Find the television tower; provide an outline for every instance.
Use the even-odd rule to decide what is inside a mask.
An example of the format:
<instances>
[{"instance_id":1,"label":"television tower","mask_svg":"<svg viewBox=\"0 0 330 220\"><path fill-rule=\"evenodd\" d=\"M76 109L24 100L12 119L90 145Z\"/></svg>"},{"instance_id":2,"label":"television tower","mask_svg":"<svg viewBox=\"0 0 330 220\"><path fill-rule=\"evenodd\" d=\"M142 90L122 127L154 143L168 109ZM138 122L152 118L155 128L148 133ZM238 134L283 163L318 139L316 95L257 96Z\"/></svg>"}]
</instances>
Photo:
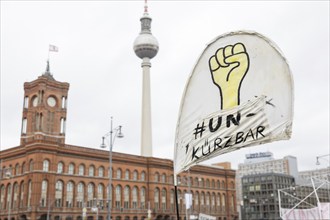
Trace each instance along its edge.
<instances>
[{"instance_id":1,"label":"television tower","mask_svg":"<svg viewBox=\"0 0 330 220\"><path fill-rule=\"evenodd\" d=\"M151 64L150 60L155 57L159 49L159 45L157 39L152 35L151 30L151 23L152 19L149 15L148 10L147 0L145 0L144 13L140 19L141 25L141 31L137 38L135 39L133 48L135 53L142 61L141 65L143 74L142 97L142 114L141 137L141 156L145 156L152 157L152 140L151 117L151 110L150 87L150 70Z\"/></svg>"}]
</instances>

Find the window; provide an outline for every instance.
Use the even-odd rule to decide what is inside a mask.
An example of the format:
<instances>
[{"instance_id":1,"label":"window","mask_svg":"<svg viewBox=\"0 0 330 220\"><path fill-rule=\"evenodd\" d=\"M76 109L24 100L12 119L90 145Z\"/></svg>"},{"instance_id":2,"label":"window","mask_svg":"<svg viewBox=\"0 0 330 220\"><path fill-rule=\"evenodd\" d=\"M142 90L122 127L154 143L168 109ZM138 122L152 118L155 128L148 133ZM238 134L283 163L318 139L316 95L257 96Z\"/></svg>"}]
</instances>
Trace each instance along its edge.
<instances>
[{"instance_id":1,"label":"window","mask_svg":"<svg viewBox=\"0 0 330 220\"><path fill-rule=\"evenodd\" d=\"M49 170L49 161L48 160L44 160L43 163L43 170L44 172L48 172Z\"/></svg>"},{"instance_id":2,"label":"window","mask_svg":"<svg viewBox=\"0 0 330 220\"><path fill-rule=\"evenodd\" d=\"M27 163L23 162L22 167L22 173L23 175L26 171L26 164Z\"/></svg>"},{"instance_id":3,"label":"window","mask_svg":"<svg viewBox=\"0 0 330 220\"><path fill-rule=\"evenodd\" d=\"M70 162L68 170L68 174L69 174L73 175L74 173L74 165L75 164L71 163Z\"/></svg>"},{"instance_id":4,"label":"window","mask_svg":"<svg viewBox=\"0 0 330 220\"><path fill-rule=\"evenodd\" d=\"M130 179L130 173L128 169L125 171L125 179L128 180Z\"/></svg>"},{"instance_id":5,"label":"window","mask_svg":"<svg viewBox=\"0 0 330 220\"><path fill-rule=\"evenodd\" d=\"M24 182L21 182L21 184L20 189L21 187L20 192L20 203L19 207L21 208L25 207L23 206L24 204L23 205L24 197ZM0 204L0 208L1 210L1 206Z\"/></svg>"},{"instance_id":6,"label":"window","mask_svg":"<svg viewBox=\"0 0 330 220\"><path fill-rule=\"evenodd\" d=\"M24 105L23 103L24 108L28 108L29 104L28 106L29 102L28 104L29 100L29 97L27 96L25 96L24 101Z\"/></svg>"},{"instance_id":7,"label":"window","mask_svg":"<svg viewBox=\"0 0 330 220\"><path fill-rule=\"evenodd\" d=\"M73 205L73 200L74 184L72 182L68 182L67 185L66 200L66 207L72 207Z\"/></svg>"},{"instance_id":8,"label":"window","mask_svg":"<svg viewBox=\"0 0 330 220\"><path fill-rule=\"evenodd\" d=\"M4 204L5 192L5 187L3 184L0 189L0 210L4 210L5 204L4 206L5 202Z\"/></svg>"},{"instance_id":9,"label":"window","mask_svg":"<svg viewBox=\"0 0 330 220\"><path fill-rule=\"evenodd\" d=\"M137 181L138 179L138 172L135 170L133 173L133 180Z\"/></svg>"},{"instance_id":10,"label":"window","mask_svg":"<svg viewBox=\"0 0 330 220\"><path fill-rule=\"evenodd\" d=\"M20 175L20 169L19 164L16 164L15 169L15 175Z\"/></svg>"},{"instance_id":11,"label":"window","mask_svg":"<svg viewBox=\"0 0 330 220\"><path fill-rule=\"evenodd\" d=\"M159 182L159 173L157 171L154 176L154 180L155 182Z\"/></svg>"},{"instance_id":12,"label":"window","mask_svg":"<svg viewBox=\"0 0 330 220\"><path fill-rule=\"evenodd\" d=\"M47 192L48 182L45 180L42 181L41 193L41 197L40 206L42 207L46 207L47 203Z\"/></svg>"},{"instance_id":13,"label":"window","mask_svg":"<svg viewBox=\"0 0 330 220\"><path fill-rule=\"evenodd\" d=\"M57 173L63 173L63 166L64 166L62 162L59 162L57 168Z\"/></svg>"},{"instance_id":14,"label":"window","mask_svg":"<svg viewBox=\"0 0 330 220\"><path fill-rule=\"evenodd\" d=\"M30 179L28 186L28 195L27 206L30 207L31 207L31 202L32 188L32 182Z\"/></svg>"},{"instance_id":15,"label":"window","mask_svg":"<svg viewBox=\"0 0 330 220\"><path fill-rule=\"evenodd\" d=\"M63 95L62 99L61 106L63 109L66 108L67 102L66 96L65 98Z\"/></svg>"},{"instance_id":16,"label":"window","mask_svg":"<svg viewBox=\"0 0 330 220\"><path fill-rule=\"evenodd\" d=\"M97 198L99 202L99 206L102 207L103 207L103 196L104 186L101 184L98 185Z\"/></svg>"},{"instance_id":17,"label":"window","mask_svg":"<svg viewBox=\"0 0 330 220\"><path fill-rule=\"evenodd\" d=\"M14 195L13 200L13 207L14 209L18 208L18 198L19 188L18 183L15 183L13 189L14 187L13 191Z\"/></svg>"},{"instance_id":18,"label":"window","mask_svg":"<svg viewBox=\"0 0 330 220\"><path fill-rule=\"evenodd\" d=\"M91 207L93 206L94 192L94 185L93 183L89 183L87 189L87 207Z\"/></svg>"},{"instance_id":19,"label":"window","mask_svg":"<svg viewBox=\"0 0 330 220\"><path fill-rule=\"evenodd\" d=\"M135 187L133 187L132 194L132 208L136 209L138 204L138 189L135 185Z\"/></svg>"},{"instance_id":20,"label":"window","mask_svg":"<svg viewBox=\"0 0 330 220\"><path fill-rule=\"evenodd\" d=\"M162 183L166 183L166 174L165 173L163 174L162 175L161 179Z\"/></svg>"},{"instance_id":21,"label":"window","mask_svg":"<svg viewBox=\"0 0 330 220\"><path fill-rule=\"evenodd\" d=\"M117 179L121 179L121 169L119 169L121 168L117 169L116 177Z\"/></svg>"},{"instance_id":22,"label":"window","mask_svg":"<svg viewBox=\"0 0 330 220\"><path fill-rule=\"evenodd\" d=\"M195 207L196 205L195 209L198 208L199 202L199 192L196 192L195 195Z\"/></svg>"},{"instance_id":23,"label":"window","mask_svg":"<svg viewBox=\"0 0 330 220\"><path fill-rule=\"evenodd\" d=\"M157 188L155 188L154 195L154 206L155 210L159 210L159 189Z\"/></svg>"},{"instance_id":24,"label":"window","mask_svg":"<svg viewBox=\"0 0 330 220\"><path fill-rule=\"evenodd\" d=\"M55 191L55 207L61 207L63 206L62 202L63 204L63 197L62 199L63 193L63 182L59 180L56 182Z\"/></svg>"},{"instance_id":25,"label":"window","mask_svg":"<svg viewBox=\"0 0 330 220\"><path fill-rule=\"evenodd\" d=\"M76 200L77 202L77 206L78 208L82 208L83 207L84 195L84 184L80 182L78 185Z\"/></svg>"},{"instance_id":26,"label":"window","mask_svg":"<svg viewBox=\"0 0 330 220\"><path fill-rule=\"evenodd\" d=\"M141 174L141 181L145 181L145 173L144 170Z\"/></svg>"},{"instance_id":27,"label":"window","mask_svg":"<svg viewBox=\"0 0 330 220\"><path fill-rule=\"evenodd\" d=\"M78 171L78 175L84 175L84 165L80 164L82 165L79 165Z\"/></svg>"},{"instance_id":28,"label":"window","mask_svg":"<svg viewBox=\"0 0 330 220\"><path fill-rule=\"evenodd\" d=\"M140 193L140 201L141 207L139 208L144 209L145 209L145 201L146 189L143 187L142 186Z\"/></svg>"},{"instance_id":29,"label":"window","mask_svg":"<svg viewBox=\"0 0 330 220\"><path fill-rule=\"evenodd\" d=\"M60 133L63 134L65 133L66 121L66 119L65 118L61 118L60 123L61 127L60 125Z\"/></svg>"},{"instance_id":30,"label":"window","mask_svg":"<svg viewBox=\"0 0 330 220\"><path fill-rule=\"evenodd\" d=\"M98 170L98 176L100 177L104 177L104 167L99 167Z\"/></svg>"},{"instance_id":31,"label":"window","mask_svg":"<svg viewBox=\"0 0 330 220\"><path fill-rule=\"evenodd\" d=\"M34 169L34 166L32 158L29 163L29 170L31 173Z\"/></svg>"},{"instance_id":32,"label":"window","mask_svg":"<svg viewBox=\"0 0 330 220\"><path fill-rule=\"evenodd\" d=\"M13 208L12 207L11 201L11 197L12 193L11 194L12 188L11 184L10 183L7 187L7 204L6 208L9 209Z\"/></svg>"},{"instance_id":33,"label":"window","mask_svg":"<svg viewBox=\"0 0 330 220\"><path fill-rule=\"evenodd\" d=\"M92 164L89 168L89 176L94 176L94 167Z\"/></svg>"},{"instance_id":34,"label":"window","mask_svg":"<svg viewBox=\"0 0 330 220\"><path fill-rule=\"evenodd\" d=\"M173 213L174 210L174 190L171 190L170 195L170 208Z\"/></svg>"},{"instance_id":35,"label":"window","mask_svg":"<svg viewBox=\"0 0 330 220\"><path fill-rule=\"evenodd\" d=\"M124 189L124 208L128 209L129 207L130 200L129 197L130 193L130 189L129 186L126 186Z\"/></svg>"},{"instance_id":36,"label":"window","mask_svg":"<svg viewBox=\"0 0 330 220\"><path fill-rule=\"evenodd\" d=\"M120 208L121 206L121 187L119 184L116 188L116 195L115 206L116 208Z\"/></svg>"},{"instance_id":37,"label":"window","mask_svg":"<svg viewBox=\"0 0 330 220\"><path fill-rule=\"evenodd\" d=\"M164 190L163 188L162 192L161 196L162 194L161 198L162 206L162 210L166 210L166 195L167 193L165 188Z\"/></svg>"},{"instance_id":38,"label":"window","mask_svg":"<svg viewBox=\"0 0 330 220\"><path fill-rule=\"evenodd\" d=\"M23 118L22 123L22 128L21 132L22 134L26 134L27 130L27 119L25 118Z\"/></svg>"}]
</instances>

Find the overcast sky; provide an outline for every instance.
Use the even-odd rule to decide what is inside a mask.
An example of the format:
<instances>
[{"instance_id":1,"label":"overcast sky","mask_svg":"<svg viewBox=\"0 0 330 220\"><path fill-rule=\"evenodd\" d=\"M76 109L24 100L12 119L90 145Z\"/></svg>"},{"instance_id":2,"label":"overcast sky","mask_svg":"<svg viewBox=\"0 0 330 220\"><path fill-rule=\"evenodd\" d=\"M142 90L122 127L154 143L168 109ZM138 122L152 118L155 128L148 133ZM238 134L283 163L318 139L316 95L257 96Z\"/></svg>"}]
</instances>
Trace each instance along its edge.
<instances>
[{"instance_id":1,"label":"overcast sky","mask_svg":"<svg viewBox=\"0 0 330 220\"><path fill-rule=\"evenodd\" d=\"M102 136L110 130L110 116L114 116L114 125L122 125L125 138L116 140L114 151L139 155L140 147L142 76L141 61L133 52L133 43L140 30L140 18L143 13L144 1L1 1L1 150L19 145L24 92L23 83L33 81L45 71L49 43L58 46L59 52L50 54L50 68L55 80L70 83L66 130L66 144L99 149ZM294 81L294 109L293 132L291 140L278 142L247 148L214 158L205 164L227 161L231 162L233 168L237 168L237 164L243 162L247 153L271 151L277 159L288 155L297 156L299 170L313 169L327 166L329 159L320 160L321 166L315 166L316 156L329 154L329 1L163 1L156 0L148 2L150 15L152 19L152 33L158 39L160 46L158 55L152 60L151 81L153 152L154 157L173 159L175 129L182 95L187 80L198 58L209 42L221 34L239 30L250 30L258 32L269 38L277 44L289 62Z\"/></svg>"}]
</instances>

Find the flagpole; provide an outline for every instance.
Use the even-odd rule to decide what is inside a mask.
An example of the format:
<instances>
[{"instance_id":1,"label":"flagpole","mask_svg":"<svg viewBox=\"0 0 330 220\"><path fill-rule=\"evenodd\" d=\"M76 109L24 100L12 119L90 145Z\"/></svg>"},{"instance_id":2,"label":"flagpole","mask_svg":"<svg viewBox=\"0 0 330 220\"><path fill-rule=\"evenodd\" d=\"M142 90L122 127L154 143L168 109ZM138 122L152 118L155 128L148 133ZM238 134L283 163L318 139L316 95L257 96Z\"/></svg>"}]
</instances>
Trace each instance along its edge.
<instances>
[{"instance_id":1,"label":"flagpole","mask_svg":"<svg viewBox=\"0 0 330 220\"><path fill-rule=\"evenodd\" d=\"M174 184L175 192L176 206L177 220L181 219L179 217L179 211L178 198L177 183L177 176L175 173L174 178Z\"/></svg>"}]
</instances>

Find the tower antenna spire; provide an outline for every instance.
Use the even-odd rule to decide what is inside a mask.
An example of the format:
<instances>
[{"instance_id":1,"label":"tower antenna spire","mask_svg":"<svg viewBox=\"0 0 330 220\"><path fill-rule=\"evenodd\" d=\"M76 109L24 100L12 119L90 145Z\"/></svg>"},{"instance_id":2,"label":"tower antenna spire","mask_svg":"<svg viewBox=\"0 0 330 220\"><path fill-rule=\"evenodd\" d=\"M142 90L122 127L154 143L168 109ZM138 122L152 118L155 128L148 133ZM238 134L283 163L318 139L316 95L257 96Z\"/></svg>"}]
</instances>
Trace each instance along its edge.
<instances>
[{"instance_id":1,"label":"tower antenna spire","mask_svg":"<svg viewBox=\"0 0 330 220\"><path fill-rule=\"evenodd\" d=\"M144 13L148 14L148 7L147 0L145 0Z\"/></svg>"}]
</instances>

